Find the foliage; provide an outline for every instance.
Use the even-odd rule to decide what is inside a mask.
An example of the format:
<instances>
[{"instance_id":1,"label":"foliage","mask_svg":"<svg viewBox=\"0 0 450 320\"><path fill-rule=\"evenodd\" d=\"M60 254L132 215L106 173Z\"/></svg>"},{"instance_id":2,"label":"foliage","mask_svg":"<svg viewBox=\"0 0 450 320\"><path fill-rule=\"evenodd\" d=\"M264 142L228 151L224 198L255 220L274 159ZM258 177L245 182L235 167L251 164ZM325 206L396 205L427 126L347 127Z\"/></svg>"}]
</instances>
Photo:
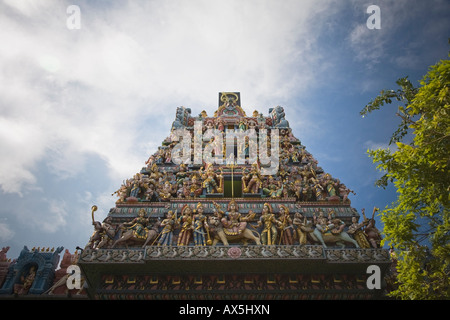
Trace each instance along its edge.
<instances>
[{"instance_id":1,"label":"foliage","mask_svg":"<svg viewBox=\"0 0 450 320\"><path fill-rule=\"evenodd\" d=\"M400 90L384 90L359 113L364 116L386 104L390 104L396 100L402 103L397 113L401 120L397 130L393 134L389 144L398 147L395 151L388 149L368 150L368 154L384 174L375 184L384 188L390 183L394 184L398 193L397 200L380 213L384 227L383 231L384 237L383 242L399 250L397 268L397 288L389 295L402 299L448 299L450 295L449 283L450 267L450 221L449 212L450 178L449 172L450 152L450 60L443 60L431 67L420 83L420 88L415 88L407 77L397 80ZM403 141L410 140L409 144Z\"/></svg>"}]
</instances>

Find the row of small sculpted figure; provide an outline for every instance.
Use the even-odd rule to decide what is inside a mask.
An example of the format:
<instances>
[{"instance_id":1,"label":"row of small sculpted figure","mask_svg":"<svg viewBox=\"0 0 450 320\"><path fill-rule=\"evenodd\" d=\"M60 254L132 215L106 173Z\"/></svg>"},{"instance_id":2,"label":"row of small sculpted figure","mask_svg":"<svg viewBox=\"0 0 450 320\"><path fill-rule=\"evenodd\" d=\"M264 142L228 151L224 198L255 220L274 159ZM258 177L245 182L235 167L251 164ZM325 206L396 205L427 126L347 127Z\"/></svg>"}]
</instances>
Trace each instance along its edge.
<instances>
[{"instance_id":1,"label":"row of small sculpted figure","mask_svg":"<svg viewBox=\"0 0 450 320\"><path fill-rule=\"evenodd\" d=\"M258 164L253 164L249 170L242 168L240 172L233 171L233 175L237 175L242 180L242 193L247 194L258 194L265 197L275 199L295 197L299 201L317 201L336 200L349 203L348 195L353 192L337 179L335 179L329 174L320 173L313 165L309 164L301 166L288 166L282 165L276 175L262 176ZM155 163L149 172L143 173L138 173L132 178L124 181L120 189L113 193L119 197L117 203L123 203L129 201L140 201L160 202L169 201L176 198L196 198L206 194L222 194L224 190L224 180L223 167L216 168L212 165L208 165L197 170L189 170L187 166L183 164L178 167L178 171L174 172L161 171Z\"/></svg>"},{"instance_id":2,"label":"row of small sculpted figure","mask_svg":"<svg viewBox=\"0 0 450 320\"><path fill-rule=\"evenodd\" d=\"M381 237L380 233L376 227L374 218L368 219L364 214L364 220L360 223L357 216L352 217L352 224L347 227L343 221L335 216L333 210L326 218L321 211L317 217L314 213L312 219L308 219L297 212L291 215L288 208L283 205L279 205L279 213L275 214L272 207L269 203L265 203L259 218L255 220L256 214L250 210L246 215L239 213L235 201L231 200L228 204L227 211L223 211L217 203L213 202L215 209L213 215L205 215L203 204L199 202L194 210L188 204L183 207L180 214L176 211L168 211L165 218L152 224L144 209L140 210L137 217L128 222L113 226L111 217L107 217L102 223L93 220L94 232L88 244L91 248L114 247L118 245L140 245L144 247L148 245L172 245L185 246L193 244L197 246L214 245L220 242L227 246L231 242L241 242L245 244L249 241L258 245L286 245L314 243L318 243L326 247L327 243L344 247L348 245L358 248L376 248L380 246Z\"/></svg>"}]
</instances>

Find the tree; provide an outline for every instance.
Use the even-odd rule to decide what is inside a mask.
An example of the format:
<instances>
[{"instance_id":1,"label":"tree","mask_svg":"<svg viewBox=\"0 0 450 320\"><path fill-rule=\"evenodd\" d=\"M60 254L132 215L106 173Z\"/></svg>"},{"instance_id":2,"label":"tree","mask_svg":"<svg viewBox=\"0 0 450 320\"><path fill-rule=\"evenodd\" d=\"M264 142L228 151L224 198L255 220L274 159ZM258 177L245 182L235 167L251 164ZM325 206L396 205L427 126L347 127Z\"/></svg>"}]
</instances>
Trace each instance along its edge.
<instances>
[{"instance_id":1,"label":"tree","mask_svg":"<svg viewBox=\"0 0 450 320\"><path fill-rule=\"evenodd\" d=\"M450 295L449 283L450 267L450 219L449 214L450 180L449 170L450 156L450 60L442 60L429 69L428 73L422 79L418 88L414 87L407 77L399 79L396 83L400 87L397 91L391 90L384 90L360 112L363 117L386 104L390 104L397 100L401 103L396 114L400 117L401 121L397 129L392 135L389 145L396 145L396 150L384 149L368 150L369 156L384 174L375 184L384 188L389 184L394 184L398 194L396 201L380 212L384 236L383 243L395 248L397 252L397 287L388 295L401 299L448 299Z\"/></svg>"}]
</instances>

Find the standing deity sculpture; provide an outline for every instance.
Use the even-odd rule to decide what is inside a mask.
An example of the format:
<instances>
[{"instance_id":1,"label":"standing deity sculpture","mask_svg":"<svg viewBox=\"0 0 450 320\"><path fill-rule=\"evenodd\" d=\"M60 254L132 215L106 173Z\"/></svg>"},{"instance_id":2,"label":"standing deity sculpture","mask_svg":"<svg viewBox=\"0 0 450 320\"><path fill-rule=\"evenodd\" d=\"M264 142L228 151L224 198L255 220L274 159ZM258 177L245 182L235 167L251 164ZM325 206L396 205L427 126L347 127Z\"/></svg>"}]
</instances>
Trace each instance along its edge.
<instances>
[{"instance_id":1,"label":"standing deity sculpture","mask_svg":"<svg viewBox=\"0 0 450 320\"><path fill-rule=\"evenodd\" d=\"M164 218L160 225L163 228L159 235L158 245L167 246L173 245L172 244L173 236L173 232L175 228L176 220L176 210L174 214L172 210L168 211L165 220Z\"/></svg>"},{"instance_id":2,"label":"standing deity sculpture","mask_svg":"<svg viewBox=\"0 0 450 320\"><path fill-rule=\"evenodd\" d=\"M277 227L276 229L277 222L271 206L268 202L263 205L263 210L259 221L258 222L257 227L263 227L261 234L261 240L262 244L267 245L274 245L277 237Z\"/></svg>"},{"instance_id":3,"label":"standing deity sculpture","mask_svg":"<svg viewBox=\"0 0 450 320\"><path fill-rule=\"evenodd\" d=\"M180 227L180 231L178 237L177 245L180 246L188 246L192 238L193 228L193 224L192 209L187 204L182 208L180 216L177 222Z\"/></svg>"},{"instance_id":4,"label":"standing deity sculpture","mask_svg":"<svg viewBox=\"0 0 450 320\"><path fill-rule=\"evenodd\" d=\"M381 244L382 237L380 232L375 226L375 222L374 215L375 217L375 212L379 210L378 208L374 207L372 217L371 219L367 219L364 213L364 209L362 209L362 211L366 225L364 229L364 232L369 242L373 248L379 248Z\"/></svg>"},{"instance_id":5,"label":"standing deity sculpture","mask_svg":"<svg viewBox=\"0 0 450 320\"><path fill-rule=\"evenodd\" d=\"M312 232L313 232L314 228L313 230L312 222L307 220L307 218L303 216L300 212L296 212L294 215L293 224L295 226L298 238L299 244L303 245L307 244L307 235Z\"/></svg>"},{"instance_id":6,"label":"standing deity sculpture","mask_svg":"<svg viewBox=\"0 0 450 320\"><path fill-rule=\"evenodd\" d=\"M261 174L257 163L253 163L251 167L250 173L247 175L243 175L242 180L242 184L243 192L246 193L250 193L254 194L258 193L260 189L262 186Z\"/></svg>"},{"instance_id":7,"label":"standing deity sculpture","mask_svg":"<svg viewBox=\"0 0 450 320\"><path fill-rule=\"evenodd\" d=\"M293 245L294 243L294 235L295 237L292 218L290 217L289 210L285 205L280 205L280 210L278 222L278 226L280 230L280 237L279 244L289 245Z\"/></svg>"},{"instance_id":8,"label":"standing deity sculpture","mask_svg":"<svg viewBox=\"0 0 450 320\"><path fill-rule=\"evenodd\" d=\"M207 222L207 218L205 214L204 213L204 209L203 204L199 202L197 205L196 210L193 216L193 232L194 244L197 246L203 246L207 245L207 240L211 240L209 238L209 230L208 232L209 227Z\"/></svg>"},{"instance_id":9,"label":"standing deity sculpture","mask_svg":"<svg viewBox=\"0 0 450 320\"><path fill-rule=\"evenodd\" d=\"M347 231L357 242L360 247L363 248L370 248L370 245L365 234L362 229L365 225L364 221L360 223L358 221L358 217L356 216L352 216L352 223L349 227Z\"/></svg>"},{"instance_id":10,"label":"standing deity sculpture","mask_svg":"<svg viewBox=\"0 0 450 320\"><path fill-rule=\"evenodd\" d=\"M223 175L222 168L220 168L221 174L216 174L212 165L210 163L205 170L206 171L201 170L204 168L200 168L199 173L203 180L202 185L203 188L206 189L206 193L210 194L215 193L219 193L223 192Z\"/></svg>"}]
</instances>

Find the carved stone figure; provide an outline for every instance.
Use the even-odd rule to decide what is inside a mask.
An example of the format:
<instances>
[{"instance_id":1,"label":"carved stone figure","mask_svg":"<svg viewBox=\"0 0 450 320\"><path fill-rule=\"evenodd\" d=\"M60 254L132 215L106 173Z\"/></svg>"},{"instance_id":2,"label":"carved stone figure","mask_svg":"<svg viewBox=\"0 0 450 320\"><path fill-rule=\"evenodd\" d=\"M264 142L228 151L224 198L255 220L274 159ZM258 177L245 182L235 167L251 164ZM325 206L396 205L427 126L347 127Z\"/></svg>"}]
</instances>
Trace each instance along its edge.
<instances>
[{"instance_id":1,"label":"carved stone figure","mask_svg":"<svg viewBox=\"0 0 450 320\"><path fill-rule=\"evenodd\" d=\"M337 244L343 248L345 246L345 242L352 243L356 248L360 248L358 244L354 239L350 237L347 232L343 231L339 233L332 233L331 230L336 226L327 222L326 217L320 217L313 232L309 234L315 242L319 242L325 247L327 247L326 243L333 243Z\"/></svg>"},{"instance_id":2,"label":"carved stone figure","mask_svg":"<svg viewBox=\"0 0 450 320\"><path fill-rule=\"evenodd\" d=\"M272 118L272 124L274 127L283 128L289 128L289 123L285 118L284 108L280 106L278 106L276 107L270 111L270 114Z\"/></svg>"},{"instance_id":3,"label":"carved stone figure","mask_svg":"<svg viewBox=\"0 0 450 320\"><path fill-rule=\"evenodd\" d=\"M358 222L358 217L353 215L352 219L352 223L349 227L347 231L357 242L360 247L363 248L370 248L370 245L365 234L362 229L365 225L365 222L359 223Z\"/></svg>"},{"instance_id":4,"label":"carved stone figure","mask_svg":"<svg viewBox=\"0 0 450 320\"><path fill-rule=\"evenodd\" d=\"M207 218L204 214L204 210L203 205L199 202L197 205L195 214L193 216L193 234L194 242L196 246L205 246L207 243L207 239L210 240L209 237L210 238L208 230L209 227L207 222Z\"/></svg>"},{"instance_id":5,"label":"carved stone figure","mask_svg":"<svg viewBox=\"0 0 450 320\"><path fill-rule=\"evenodd\" d=\"M289 210L285 205L280 205L280 211L278 221L278 226L280 235L278 244L291 245L295 244L294 243L294 230L292 218L290 217Z\"/></svg>"},{"instance_id":6,"label":"carved stone figure","mask_svg":"<svg viewBox=\"0 0 450 320\"><path fill-rule=\"evenodd\" d=\"M114 247L119 243L125 242L127 247L130 243L145 243L141 246L144 247L151 241L157 237L158 233L156 225L149 229L148 227L149 223L149 219L145 217L145 209L140 209L137 217L132 220L132 221L122 224L119 233L119 238L113 243L112 247Z\"/></svg>"},{"instance_id":7,"label":"carved stone figure","mask_svg":"<svg viewBox=\"0 0 450 320\"><path fill-rule=\"evenodd\" d=\"M20 282L14 285L14 293L20 295L26 295L33 284L34 281L36 276L36 266L32 265L33 266L30 266L29 270L24 271L20 278Z\"/></svg>"},{"instance_id":8,"label":"carved stone figure","mask_svg":"<svg viewBox=\"0 0 450 320\"><path fill-rule=\"evenodd\" d=\"M274 214L273 214L271 205L268 203L263 204L263 210L259 221L257 225L259 227L263 226L263 231L262 229L261 236L262 244L267 245L274 245L277 237L277 230L276 226L278 221L276 219Z\"/></svg>"},{"instance_id":9,"label":"carved stone figure","mask_svg":"<svg viewBox=\"0 0 450 320\"><path fill-rule=\"evenodd\" d=\"M177 222L181 229L179 234L178 237L177 245L180 246L188 246L192 238L193 226L193 222L192 211L189 205L185 205L181 211L181 214Z\"/></svg>"},{"instance_id":10,"label":"carved stone figure","mask_svg":"<svg viewBox=\"0 0 450 320\"><path fill-rule=\"evenodd\" d=\"M373 248L379 248L381 243L382 238L381 234L377 228L375 226L375 221L374 216L376 211L378 211L378 208L374 207L372 217L371 219L367 219L364 214L364 209L362 210L366 225L364 229L364 232L367 237L368 240Z\"/></svg>"},{"instance_id":11,"label":"carved stone figure","mask_svg":"<svg viewBox=\"0 0 450 320\"><path fill-rule=\"evenodd\" d=\"M159 235L158 244L159 245L169 246L172 245L173 237L173 232L175 228L176 212L176 210L174 214L172 210L167 212L166 219L164 219L159 226L163 228Z\"/></svg>"},{"instance_id":12,"label":"carved stone figure","mask_svg":"<svg viewBox=\"0 0 450 320\"><path fill-rule=\"evenodd\" d=\"M258 167L258 164L254 163L252 165L250 173L247 175L243 174L242 180L243 184L242 183L243 192L255 194L259 192L259 191L262 186L261 175L260 171Z\"/></svg>"},{"instance_id":13,"label":"carved stone figure","mask_svg":"<svg viewBox=\"0 0 450 320\"><path fill-rule=\"evenodd\" d=\"M255 215L253 212L249 212L249 214L244 217L238 212L236 204L233 199L228 206L228 211L225 213L221 210L218 204L214 202L216 209L215 214L215 218L211 219L210 222L214 227L214 237L212 245L216 245L220 240L224 245L228 245L229 241L232 241L244 239L252 240L257 244L261 244L259 234L255 231L250 230L247 226L247 222L253 219Z\"/></svg>"}]
</instances>

